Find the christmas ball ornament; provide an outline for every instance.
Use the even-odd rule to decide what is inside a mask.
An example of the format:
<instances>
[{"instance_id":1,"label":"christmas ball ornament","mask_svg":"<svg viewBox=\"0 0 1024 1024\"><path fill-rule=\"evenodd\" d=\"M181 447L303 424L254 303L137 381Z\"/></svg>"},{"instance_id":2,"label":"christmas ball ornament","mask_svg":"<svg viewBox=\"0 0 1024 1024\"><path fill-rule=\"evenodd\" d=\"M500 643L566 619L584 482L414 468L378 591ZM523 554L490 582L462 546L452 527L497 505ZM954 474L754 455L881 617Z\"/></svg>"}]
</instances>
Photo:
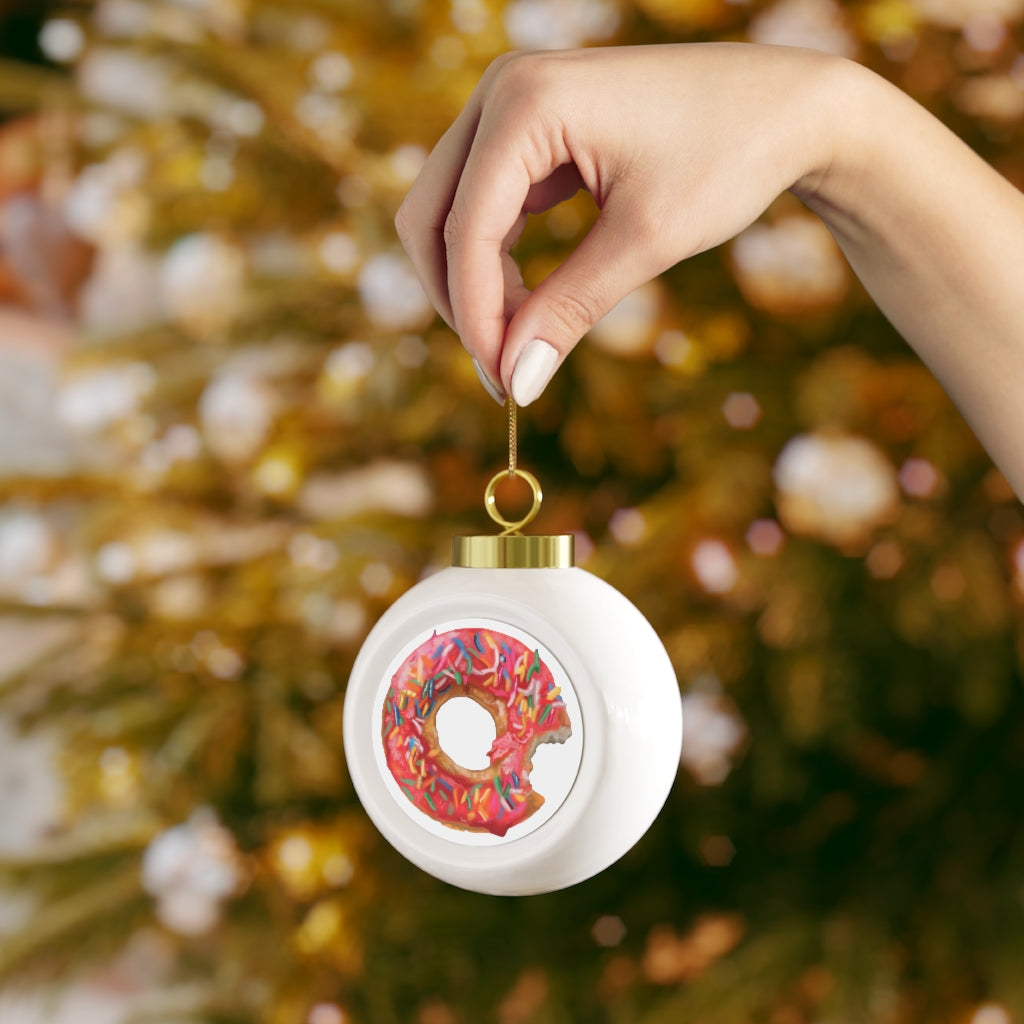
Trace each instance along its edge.
<instances>
[{"instance_id":1,"label":"christmas ball ornament","mask_svg":"<svg viewBox=\"0 0 1024 1024\"><path fill-rule=\"evenodd\" d=\"M386 839L410 861L436 877L463 888L494 895L525 895L565 888L598 873L625 854L648 829L666 799L679 765L682 730L681 702L673 667L652 626L620 592L573 563L573 537L524 535L520 532L536 515L541 503L540 484L515 463L515 407L510 404L510 466L493 477L484 495L489 514L504 530L497 536L453 537L452 565L426 578L401 597L375 624L358 655L349 682L344 711L344 739L350 775L366 811ZM533 507L521 521L507 521L497 509L495 490L507 476L523 478L533 491Z\"/></svg>"}]
</instances>

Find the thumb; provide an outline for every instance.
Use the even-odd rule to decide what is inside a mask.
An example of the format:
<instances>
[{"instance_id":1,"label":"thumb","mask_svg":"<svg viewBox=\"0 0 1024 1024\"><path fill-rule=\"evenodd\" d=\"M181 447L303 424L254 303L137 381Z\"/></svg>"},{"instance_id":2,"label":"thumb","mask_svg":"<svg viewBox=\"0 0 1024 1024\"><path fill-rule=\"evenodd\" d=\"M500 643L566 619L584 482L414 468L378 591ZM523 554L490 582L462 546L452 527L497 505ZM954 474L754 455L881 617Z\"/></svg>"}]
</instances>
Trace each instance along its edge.
<instances>
[{"instance_id":1,"label":"thumb","mask_svg":"<svg viewBox=\"0 0 1024 1024\"><path fill-rule=\"evenodd\" d=\"M617 218L607 206L577 249L524 300L511 319L505 332L500 363L501 376L507 391L519 406L527 406L539 397L564 359L591 327L627 294L660 271L650 264L650 253L645 253L636 230Z\"/></svg>"}]
</instances>

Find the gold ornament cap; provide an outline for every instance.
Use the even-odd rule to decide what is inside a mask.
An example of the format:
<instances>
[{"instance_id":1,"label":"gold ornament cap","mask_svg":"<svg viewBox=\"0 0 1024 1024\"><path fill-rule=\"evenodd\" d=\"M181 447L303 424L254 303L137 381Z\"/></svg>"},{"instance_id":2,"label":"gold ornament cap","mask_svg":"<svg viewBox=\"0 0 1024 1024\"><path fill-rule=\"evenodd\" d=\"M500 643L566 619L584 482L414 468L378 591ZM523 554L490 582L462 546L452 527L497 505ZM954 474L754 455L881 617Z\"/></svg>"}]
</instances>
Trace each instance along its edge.
<instances>
[{"instance_id":1,"label":"gold ornament cap","mask_svg":"<svg viewBox=\"0 0 1024 1024\"><path fill-rule=\"evenodd\" d=\"M574 568L574 535L539 535L457 536L452 538L452 565L457 567L480 568Z\"/></svg>"},{"instance_id":2,"label":"gold ornament cap","mask_svg":"<svg viewBox=\"0 0 1024 1024\"><path fill-rule=\"evenodd\" d=\"M574 568L574 536L570 534L562 535L520 535L519 530L535 518L543 498L539 482L532 474L513 465L508 471L501 471L492 478L485 491L485 506L492 519L505 529L501 534L494 536L457 536L452 538L452 565L456 567L477 568ZM516 477L523 479L533 491L533 503L529 511L518 522L505 519L497 509L495 493L497 486L502 480Z\"/></svg>"}]
</instances>

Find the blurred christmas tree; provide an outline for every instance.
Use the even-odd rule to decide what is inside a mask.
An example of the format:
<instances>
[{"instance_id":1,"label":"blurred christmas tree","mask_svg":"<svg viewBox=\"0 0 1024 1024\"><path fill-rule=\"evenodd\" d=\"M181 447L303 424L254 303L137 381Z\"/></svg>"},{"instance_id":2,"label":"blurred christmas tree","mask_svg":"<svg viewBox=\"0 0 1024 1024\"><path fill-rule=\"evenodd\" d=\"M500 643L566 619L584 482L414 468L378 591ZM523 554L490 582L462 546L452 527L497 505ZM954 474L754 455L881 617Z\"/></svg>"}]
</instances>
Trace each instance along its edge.
<instances>
[{"instance_id":1,"label":"blurred christmas tree","mask_svg":"<svg viewBox=\"0 0 1024 1024\"><path fill-rule=\"evenodd\" d=\"M81 975L123 994L139 1020L286 1024L516 1022L974 1022L1024 1021L1024 800L1015 782L1024 770L1024 520L1013 496L934 382L860 292L824 228L787 197L731 245L683 264L623 302L592 334L525 419L522 458L546 483L543 532L577 531L589 567L630 595L664 636L685 693L684 771L657 826L619 865L571 891L513 902L456 891L407 866L367 824L345 776L339 717L350 661L375 617L444 554L451 533L481 528L483 485L503 460L503 422L457 342L434 318L393 237L392 215L423 159L495 54L516 47L731 38L819 46L868 63L927 105L1019 185L1024 181L1024 6L1014 0L870 0L843 8L826 0L450 0L102 0L54 12L42 26L41 49L60 72L4 65L0 90L8 108L32 113L2 126L3 286L7 301L71 323L77 338L55 396L60 458L28 457L12 438L0 482L0 629L21 654L0 682L3 720L56 735L65 796L45 837L18 844L13 806L53 802L34 760L0 798L4 886L0 974L10 984ZM593 211L580 197L532 223L519 249L528 279L539 279L584 234Z\"/></svg>"}]
</instances>

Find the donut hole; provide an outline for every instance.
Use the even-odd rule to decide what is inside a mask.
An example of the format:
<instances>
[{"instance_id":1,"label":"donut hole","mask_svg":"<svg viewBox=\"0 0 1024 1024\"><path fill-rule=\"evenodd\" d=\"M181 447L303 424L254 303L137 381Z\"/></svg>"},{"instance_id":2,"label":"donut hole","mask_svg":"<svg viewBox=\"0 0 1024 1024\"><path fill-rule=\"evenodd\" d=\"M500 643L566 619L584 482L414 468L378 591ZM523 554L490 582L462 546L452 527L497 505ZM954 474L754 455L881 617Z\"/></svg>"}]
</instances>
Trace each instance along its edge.
<instances>
[{"instance_id":1,"label":"donut hole","mask_svg":"<svg viewBox=\"0 0 1024 1024\"><path fill-rule=\"evenodd\" d=\"M487 768L490 763L488 753L495 740L497 732L495 722L489 711L472 698L459 696L448 700L436 712L436 725L440 747L457 765L466 770L479 770Z\"/></svg>"}]
</instances>

